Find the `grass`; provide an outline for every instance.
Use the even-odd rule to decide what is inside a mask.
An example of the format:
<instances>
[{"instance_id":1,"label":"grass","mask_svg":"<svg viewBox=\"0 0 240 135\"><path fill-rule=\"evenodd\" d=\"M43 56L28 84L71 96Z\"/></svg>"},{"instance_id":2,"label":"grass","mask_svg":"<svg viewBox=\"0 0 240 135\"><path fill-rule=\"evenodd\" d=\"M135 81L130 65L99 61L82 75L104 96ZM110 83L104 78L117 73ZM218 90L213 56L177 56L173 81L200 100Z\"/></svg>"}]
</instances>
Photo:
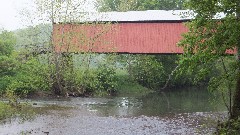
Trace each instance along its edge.
<instances>
[{"instance_id":1,"label":"grass","mask_svg":"<svg viewBox=\"0 0 240 135\"><path fill-rule=\"evenodd\" d=\"M12 115L16 112L14 108L13 108L9 105L3 102L0 102L0 121L6 119L10 117L12 117Z\"/></svg>"},{"instance_id":2,"label":"grass","mask_svg":"<svg viewBox=\"0 0 240 135\"><path fill-rule=\"evenodd\" d=\"M2 121L9 119L11 120L13 118L20 118L21 121L29 120L33 118L35 116L35 112L33 108L28 104L24 103L25 104L20 104L16 106L13 106L5 102L0 101L0 122L4 122Z\"/></svg>"}]
</instances>

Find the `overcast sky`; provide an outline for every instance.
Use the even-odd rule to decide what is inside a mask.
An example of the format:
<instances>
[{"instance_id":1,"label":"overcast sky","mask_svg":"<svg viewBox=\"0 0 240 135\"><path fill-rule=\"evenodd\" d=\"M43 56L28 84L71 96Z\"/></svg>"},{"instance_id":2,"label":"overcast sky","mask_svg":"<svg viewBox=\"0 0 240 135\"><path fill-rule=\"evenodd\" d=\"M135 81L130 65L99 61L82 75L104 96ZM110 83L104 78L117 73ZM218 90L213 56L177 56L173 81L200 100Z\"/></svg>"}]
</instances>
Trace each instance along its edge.
<instances>
[{"instance_id":1,"label":"overcast sky","mask_svg":"<svg viewBox=\"0 0 240 135\"><path fill-rule=\"evenodd\" d=\"M6 30L16 30L14 29L22 28L24 23L23 23L21 18L20 11L25 8L30 6L33 0L0 0L0 29L3 28ZM89 7L92 7L93 9L93 5ZM90 1L94 1L92 0L87 0ZM91 9L89 10L93 10L93 11L95 10Z\"/></svg>"},{"instance_id":2,"label":"overcast sky","mask_svg":"<svg viewBox=\"0 0 240 135\"><path fill-rule=\"evenodd\" d=\"M22 25L19 12L27 3L31 1L32 0L0 0L0 28L3 28L7 30L13 30L21 27Z\"/></svg>"}]
</instances>

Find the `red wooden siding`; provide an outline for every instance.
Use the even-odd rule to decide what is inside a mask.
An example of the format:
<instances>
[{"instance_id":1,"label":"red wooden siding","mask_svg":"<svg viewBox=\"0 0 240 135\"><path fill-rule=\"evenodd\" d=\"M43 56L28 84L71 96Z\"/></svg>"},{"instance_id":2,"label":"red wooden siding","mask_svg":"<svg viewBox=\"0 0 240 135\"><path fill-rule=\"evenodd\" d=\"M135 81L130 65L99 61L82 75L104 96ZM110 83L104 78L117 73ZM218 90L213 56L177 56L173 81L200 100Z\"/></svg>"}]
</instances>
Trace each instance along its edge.
<instances>
[{"instance_id":1,"label":"red wooden siding","mask_svg":"<svg viewBox=\"0 0 240 135\"><path fill-rule=\"evenodd\" d=\"M119 46L119 52L140 53L182 53L182 49L176 46L178 41L181 39L181 35L182 33L187 31L187 30L183 25L182 23L131 23L129 24L120 24L120 28L119 35L123 35L119 37L121 38L116 38L116 45Z\"/></svg>"},{"instance_id":2,"label":"red wooden siding","mask_svg":"<svg viewBox=\"0 0 240 135\"><path fill-rule=\"evenodd\" d=\"M104 24L59 24L55 24L53 28L53 43L57 52L83 52L87 51L103 53L107 52L130 53L183 53L182 48L177 47L177 43L181 38L181 33L187 32L187 28L181 23L139 23L130 23Z\"/></svg>"}]
</instances>

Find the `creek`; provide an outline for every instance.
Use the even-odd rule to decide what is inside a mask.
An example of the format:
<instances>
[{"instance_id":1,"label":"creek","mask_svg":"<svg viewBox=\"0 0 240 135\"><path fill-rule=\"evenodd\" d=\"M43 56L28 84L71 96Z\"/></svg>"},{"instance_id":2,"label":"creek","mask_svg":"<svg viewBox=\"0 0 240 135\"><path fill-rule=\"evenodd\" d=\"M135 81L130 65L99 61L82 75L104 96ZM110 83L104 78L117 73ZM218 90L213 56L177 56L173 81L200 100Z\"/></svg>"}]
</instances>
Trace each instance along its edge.
<instances>
[{"instance_id":1,"label":"creek","mask_svg":"<svg viewBox=\"0 0 240 135\"><path fill-rule=\"evenodd\" d=\"M212 134L215 130L216 125L218 120L222 120L226 118L227 114L226 110L220 98L214 98L213 94L202 88L189 88L187 89L182 89L166 90L165 92L155 93L151 93L144 96L138 97L132 95L128 95L113 97L89 98L68 98L46 99L39 99L25 100L35 107L44 109L49 106L47 113L39 114L33 119L21 122L18 118L0 125L0 135L25 134L47 135L45 134L54 135L177 135L208 134ZM57 109L61 107L64 109Z\"/></svg>"}]
</instances>

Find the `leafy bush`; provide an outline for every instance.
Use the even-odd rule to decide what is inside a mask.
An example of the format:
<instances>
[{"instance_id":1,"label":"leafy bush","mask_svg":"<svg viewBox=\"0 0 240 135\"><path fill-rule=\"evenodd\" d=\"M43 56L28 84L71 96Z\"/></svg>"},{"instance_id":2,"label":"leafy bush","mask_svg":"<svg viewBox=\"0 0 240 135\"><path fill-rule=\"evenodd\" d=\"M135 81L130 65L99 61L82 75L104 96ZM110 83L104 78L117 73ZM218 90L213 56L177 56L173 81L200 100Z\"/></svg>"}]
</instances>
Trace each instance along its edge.
<instances>
[{"instance_id":1,"label":"leafy bush","mask_svg":"<svg viewBox=\"0 0 240 135\"><path fill-rule=\"evenodd\" d=\"M117 79L115 69L114 67L108 66L104 64L93 68L81 68L75 69L71 72L70 73L67 69L63 76L64 82L64 90L67 92L74 92L75 94L84 95L90 95L94 94L99 96L104 95L110 94L114 92L115 92L117 85Z\"/></svg>"},{"instance_id":2,"label":"leafy bush","mask_svg":"<svg viewBox=\"0 0 240 135\"><path fill-rule=\"evenodd\" d=\"M138 97L139 96L146 95L148 93L153 92L153 91L145 87L144 87L137 82L133 80L133 78L129 76L129 74L127 70L125 69L117 69L116 72L117 81L117 85L116 90L117 90L117 94L123 96L129 96L129 95Z\"/></svg>"},{"instance_id":3,"label":"leafy bush","mask_svg":"<svg viewBox=\"0 0 240 135\"><path fill-rule=\"evenodd\" d=\"M1 33L0 34L0 56L6 56L11 55L11 54L13 50L14 44L16 43L16 39L13 34L12 32L4 31Z\"/></svg>"},{"instance_id":4,"label":"leafy bush","mask_svg":"<svg viewBox=\"0 0 240 135\"><path fill-rule=\"evenodd\" d=\"M132 66L131 71L132 69L131 73L136 81L142 85L148 88L156 90L163 86L166 80L166 75L162 63L156 60L155 56L148 56L144 55L137 57L137 58L131 66Z\"/></svg>"},{"instance_id":5,"label":"leafy bush","mask_svg":"<svg viewBox=\"0 0 240 135\"><path fill-rule=\"evenodd\" d=\"M117 78L115 68L110 66L107 66L107 64L102 64L104 65L99 65L101 66L97 69L96 73L97 77L97 89L98 91L96 92L105 93L110 93L110 94L115 92L116 91L117 83Z\"/></svg>"},{"instance_id":6,"label":"leafy bush","mask_svg":"<svg viewBox=\"0 0 240 135\"><path fill-rule=\"evenodd\" d=\"M239 135L240 131L240 118L236 119L231 119L226 122L222 123L219 123L217 129L218 130L214 133L217 135L229 135L227 134L232 135Z\"/></svg>"},{"instance_id":7,"label":"leafy bush","mask_svg":"<svg viewBox=\"0 0 240 135\"><path fill-rule=\"evenodd\" d=\"M67 71L64 74L64 81L65 85L64 88L66 92L72 92L76 93L80 95L91 94L96 90L96 75L94 70L90 70L83 68L78 68L80 69L76 69L71 73Z\"/></svg>"},{"instance_id":8,"label":"leafy bush","mask_svg":"<svg viewBox=\"0 0 240 135\"><path fill-rule=\"evenodd\" d=\"M7 89L15 92L16 94L21 95L26 95L32 92L34 92L38 90L42 91L43 90L49 90L48 77L49 76L48 69L47 65L44 65L39 62L38 61L36 58L31 58L31 59L20 65L19 66L15 75L13 76L11 76L10 82L7 88Z\"/></svg>"},{"instance_id":9,"label":"leafy bush","mask_svg":"<svg viewBox=\"0 0 240 135\"><path fill-rule=\"evenodd\" d=\"M1 85L0 86L0 90L1 94L4 94L7 90L15 92L15 93L21 95L25 94L24 95L37 90L44 90L49 89L49 87L47 81L47 67L39 62L35 56L35 58L29 57L29 54L23 54L14 52L14 46L16 42L16 40L13 34L14 33L4 31L4 32L0 34L0 81Z\"/></svg>"},{"instance_id":10,"label":"leafy bush","mask_svg":"<svg viewBox=\"0 0 240 135\"><path fill-rule=\"evenodd\" d=\"M101 96L111 94L115 92L116 91L117 83L116 69L115 56L114 54L109 54L105 55L95 55L95 57L91 57L91 60L90 60L92 64L89 66L84 67L84 65L82 65L82 68L78 69L78 75L77 79L79 83L85 91L85 93L92 94L99 96Z\"/></svg>"}]
</instances>

